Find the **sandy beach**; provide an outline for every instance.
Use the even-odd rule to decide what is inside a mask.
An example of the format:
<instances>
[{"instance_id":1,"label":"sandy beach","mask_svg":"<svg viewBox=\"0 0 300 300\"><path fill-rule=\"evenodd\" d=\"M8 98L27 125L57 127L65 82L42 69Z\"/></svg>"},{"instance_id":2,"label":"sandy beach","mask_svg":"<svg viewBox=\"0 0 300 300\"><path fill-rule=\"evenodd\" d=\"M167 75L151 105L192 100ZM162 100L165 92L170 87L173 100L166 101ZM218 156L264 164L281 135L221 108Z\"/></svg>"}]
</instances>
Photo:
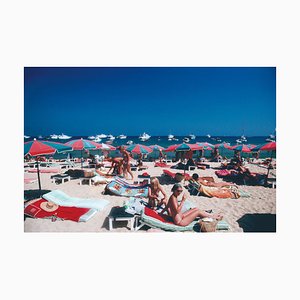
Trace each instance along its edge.
<instances>
[{"instance_id":1,"label":"sandy beach","mask_svg":"<svg viewBox=\"0 0 300 300\"><path fill-rule=\"evenodd\" d=\"M261 231L260 226L275 227L276 209L276 189L270 188L271 187L239 185L239 189L251 194L249 198L229 199L219 199L215 197L211 198L200 196L191 196L187 190L184 191L188 196L188 200L192 202L195 206L203 210L211 209L215 212L222 212L224 219L230 226L230 231L233 232ZM125 232L132 233L127 222L115 222L113 231L109 231L108 221L107 217L112 207L117 206L122 206L127 197L107 195L103 195L105 184L97 185L79 184L79 179L74 179L61 184L52 183L50 177L54 174L48 173L41 173L41 178L42 190L52 191L53 190L61 190L70 196L82 198L105 199L110 202L103 210L99 212L87 222L62 221L58 220L53 222L49 219L35 219L26 217L24 221L24 232ZM160 179L162 185L169 197L174 182L168 182L162 177L163 169L168 169L174 172L175 169L155 167L153 162L145 162L144 165L148 166L147 173ZM201 176L213 176L216 182L223 180L215 176L215 172L220 163L210 163L211 168L203 170L188 171L189 174L197 173ZM38 182L28 184L24 184L25 193L30 194L34 190L38 190ZM257 165L251 164L246 165L252 172L266 173L267 170ZM146 171L133 171L135 177L132 182L138 178L136 177ZM161 230L145 230L144 227L137 232L158 232ZM37 174L25 174L25 177L37 177ZM270 224L261 225L261 222L266 223Z\"/></svg>"}]
</instances>

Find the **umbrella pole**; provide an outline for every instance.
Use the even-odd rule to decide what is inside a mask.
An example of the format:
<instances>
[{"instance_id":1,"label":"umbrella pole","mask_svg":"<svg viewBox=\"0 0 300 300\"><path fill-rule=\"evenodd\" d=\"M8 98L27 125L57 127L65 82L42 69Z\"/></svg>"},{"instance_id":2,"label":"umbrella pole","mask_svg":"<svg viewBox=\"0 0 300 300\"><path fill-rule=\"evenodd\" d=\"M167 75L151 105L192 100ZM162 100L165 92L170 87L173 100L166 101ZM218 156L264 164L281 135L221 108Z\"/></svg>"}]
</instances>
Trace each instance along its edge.
<instances>
[{"instance_id":1,"label":"umbrella pole","mask_svg":"<svg viewBox=\"0 0 300 300\"><path fill-rule=\"evenodd\" d=\"M83 169L83 154L81 149L81 169Z\"/></svg>"},{"instance_id":2,"label":"umbrella pole","mask_svg":"<svg viewBox=\"0 0 300 300\"><path fill-rule=\"evenodd\" d=\"M36 160L37 164L37 173L38 177L39 191L39 196L41 196L41 188L40 175L39 164L38 160Z\"/></svg>"}]
</instances>

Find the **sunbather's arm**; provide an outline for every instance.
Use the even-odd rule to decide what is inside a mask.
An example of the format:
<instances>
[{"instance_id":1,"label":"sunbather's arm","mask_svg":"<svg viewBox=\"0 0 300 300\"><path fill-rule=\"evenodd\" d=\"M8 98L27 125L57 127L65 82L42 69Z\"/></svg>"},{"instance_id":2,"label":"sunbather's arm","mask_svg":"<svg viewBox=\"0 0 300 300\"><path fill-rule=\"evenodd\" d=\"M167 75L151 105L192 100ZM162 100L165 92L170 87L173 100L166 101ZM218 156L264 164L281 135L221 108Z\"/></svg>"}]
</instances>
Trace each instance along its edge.
<instances>
[{"instance_id":1,"label":"sunbather's arm","mask_svg":"<svg viewBox=\"0 0 300 300\"><path fill-rule=\"evenodd\" d=\"M181 202L177 209L178 214L180 212L181 212L183 205L186 199L186 195L184 194L182 198Z\"/></svg>"}]
</instances>

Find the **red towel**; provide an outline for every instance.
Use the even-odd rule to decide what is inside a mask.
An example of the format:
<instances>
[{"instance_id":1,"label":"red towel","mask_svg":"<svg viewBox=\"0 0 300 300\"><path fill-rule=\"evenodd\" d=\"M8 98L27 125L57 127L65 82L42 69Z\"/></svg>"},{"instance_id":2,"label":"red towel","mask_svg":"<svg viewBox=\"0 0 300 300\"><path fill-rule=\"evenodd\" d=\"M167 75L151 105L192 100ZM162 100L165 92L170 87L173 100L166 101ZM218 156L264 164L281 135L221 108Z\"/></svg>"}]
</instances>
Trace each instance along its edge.
<instances>
[{"instance_id":1,"label":"red towel","mask_svg":"<svg viewBox=\"0 0 300 300\"><path fill-rule=\"evenodd\" d=\"M41 207L40 209L40 204L48 201L43 199L39 199L33 203L30 204L25 208L24 213L29 216L36 218L50 218L53 216L66 220L71 220L77 222L79 221L80 217L86 213L91 209L87 208L83 208L71 207L59 206L57 210L50 212L44 211Z\"/></svg>"},{"instance_id":2,"label":"red towel","mask_svg":"<svg viewBox=\"0 0 300 300\"><path fill-rule=\"evenodd\" d=\"M161 215L159 214L155 211L147 207L145 207L144 211L145 215L151 217L160 221L164 223L174 224L173 225L175 224L169 220L171 220L171 218L167 215Z\"/></svg>"}]
</instances>

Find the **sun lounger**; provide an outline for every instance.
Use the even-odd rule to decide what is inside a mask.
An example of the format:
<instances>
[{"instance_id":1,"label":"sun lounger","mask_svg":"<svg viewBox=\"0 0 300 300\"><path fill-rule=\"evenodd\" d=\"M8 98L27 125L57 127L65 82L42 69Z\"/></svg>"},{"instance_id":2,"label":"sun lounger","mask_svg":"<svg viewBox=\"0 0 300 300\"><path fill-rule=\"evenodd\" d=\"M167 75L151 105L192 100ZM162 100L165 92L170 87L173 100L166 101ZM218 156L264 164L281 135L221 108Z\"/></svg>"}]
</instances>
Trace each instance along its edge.
<instances>
[{"instance_id":1,"label":"sun lounger","mask_svg":"<svg viewBox=\"0 0 300 300\"><path fill-rule=\"evenodd\" d=\"M99 211L96 209L83 208L73 207L59 206L55 211L49 212L42 209L40 205L44 202L48 201L42 198L32 201L28 202L25 206L24 210L24 214L33 218L53 219L51 221L62 220L69 220L77 222L86 222L95 215Z\"/></svg>"},{"instance_id":2,"label":"sun lounger","mask_svg":"<svg viewBox=\"0 0 300 300\"><path fill-rule=\"evenodd\" d=\"M154 165L154 167L171 167L171 165L169 165L164 162L156 162Z\"/></svg>"},{"instance_id":3,"label":"sun lounger","mask_svg":"<svg viewBox=\"0 0 300 300\"><path fill-rule=\"evenodd\" d=\"M139 225L135 227L135 231L137 231L145 225L149 226L149 227L161 229L168 231L180 231L178 232L187 231L198 230L199 232L199 226L198 221L193 221L192 223L187 226L178 226L174 224L169 216L165 215L161 215L159 214L155 211L149 208L145 207L144 212L143 212L138 220Z\"/></svg>"},{"instance_id":4,"label":"sun lounger","mask_svg":"<svg viewBox=\"0 0 300 300\"><path fill-rule=\"evenodd\" d=\"M105 189L105 193L121 196L130 197L132 196L137 197L148 197L148 184L138 185L133 185L129 184L125 181L119 178L117 179L112 181L106 185Z\"/></svg>"},{"instance_id":5,"label":"sun lounger","mask_svg":"<svg viewBox=\"0 0 300 300\"><path fill-rule=\"evenodd\" d=\"M54 190L44 195L43 194L43 199L47 200L59 205L66 206L72 206L82 208L88 208L95 209L99 211L104 209L109 203L109 201L104 199L96 199L82 198L72 197L59 190Z\"/></svg>"}]
</instances>

